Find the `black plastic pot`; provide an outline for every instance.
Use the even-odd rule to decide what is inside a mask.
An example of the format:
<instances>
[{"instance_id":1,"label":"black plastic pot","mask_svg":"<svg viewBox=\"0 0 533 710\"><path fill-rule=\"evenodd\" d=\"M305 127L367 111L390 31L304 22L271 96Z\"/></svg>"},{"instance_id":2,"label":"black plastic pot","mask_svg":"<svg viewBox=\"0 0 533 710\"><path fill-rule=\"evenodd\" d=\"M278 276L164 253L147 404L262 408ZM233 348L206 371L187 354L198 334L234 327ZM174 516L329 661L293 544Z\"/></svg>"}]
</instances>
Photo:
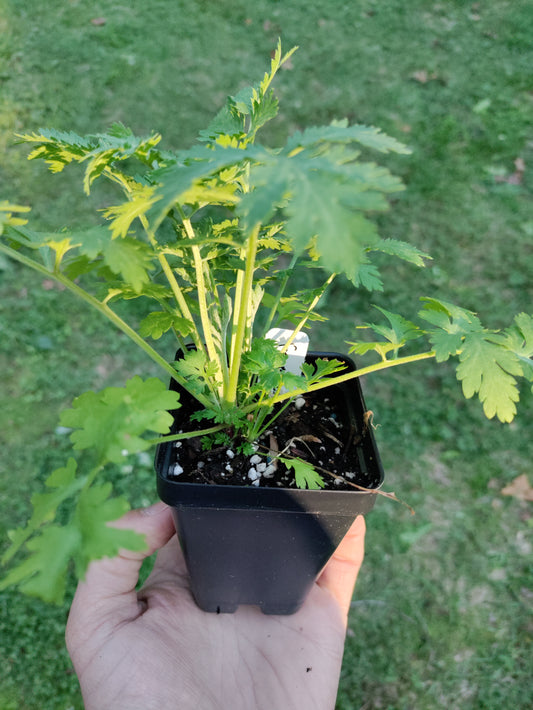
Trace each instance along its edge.
<instances>
[{"instance_id":1,"label":"black plastic pot","mask_svg":"<svg viewBox=\"0 0 533 710\"><path fill-rule=\"evenodd\" d=\"M172 444L161 444L156 455L157 486L160 498L173 508L176 527L190 575L192 592L199 607L207 612L234 612L240 604L258 605L265 614L292 614L298 610L314 582L357 516L369 512L373 507L377 493L355 490L309 490L186 483L167 477L171 464ZM383 480L383 471L372 431L368 430L357 445L357 453L364 476L362 481L352 481L373 490L378 489ZM359 382L353 380L339 387L346 404L347 415L360 432L366 409ZM355 367L350 359L335 353L311 353L307 358L332 357L343 360L352 371ZM180 409L175 414L177 429Z\"/></svg>"}]
</instances>

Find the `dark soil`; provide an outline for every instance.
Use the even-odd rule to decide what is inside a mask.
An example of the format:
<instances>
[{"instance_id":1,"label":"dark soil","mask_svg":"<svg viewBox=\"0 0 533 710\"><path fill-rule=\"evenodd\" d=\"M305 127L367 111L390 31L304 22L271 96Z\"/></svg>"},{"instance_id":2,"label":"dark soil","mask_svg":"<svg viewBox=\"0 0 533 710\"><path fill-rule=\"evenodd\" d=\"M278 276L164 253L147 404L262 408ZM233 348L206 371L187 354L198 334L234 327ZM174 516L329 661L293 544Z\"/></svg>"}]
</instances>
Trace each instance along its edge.
<instances>
[{"instance_id":1,"label":"dark soil","mask_svg":"<svg viewBox=\"0 0 533 710\"><path fill-rule=\"evenodd\" d=\"M188 439L174 443L168 478L184 482L295 488L294 471L274 459L277 452L285 458L297 457L310 463L323 477L326 489L353 489L353 485L372 488L376 486L375 473L367 470L363 449L368 432L369 421L359 421L350 413L342 390L338 386L305 395L298 408L293 402L257 441L255 454L247 455L237 452L236 448L221 446L205 451L199 438ZM193 430L198 427L198 422L190 422L190 416L194 410L194 401L185 401L182 397L182 406L176 413L175 433Z\"/></svg>"}]
</instances>

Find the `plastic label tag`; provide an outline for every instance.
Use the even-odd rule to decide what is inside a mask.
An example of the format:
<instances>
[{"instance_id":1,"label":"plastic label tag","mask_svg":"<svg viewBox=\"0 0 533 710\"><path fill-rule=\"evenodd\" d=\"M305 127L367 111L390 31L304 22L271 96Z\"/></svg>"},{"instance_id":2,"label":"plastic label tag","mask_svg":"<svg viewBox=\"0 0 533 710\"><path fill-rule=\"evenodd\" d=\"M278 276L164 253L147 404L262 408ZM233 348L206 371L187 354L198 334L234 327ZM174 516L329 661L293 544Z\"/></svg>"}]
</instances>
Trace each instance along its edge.
<instances>
[{"instance_id":1,"label":"plastic label tag","mask_svg":"<svg viewBox=\"0 0 533 710\"><path fill-rule=\"evenodd\" d=\"M287 350L288 357L284 369L289 372L297 375L301 375L301 366L304 362L306 357L309 345L309 336L303 332L299 332L289 346ZM277 343L279 350L282 350L284 346L295 331L289 329L273 328L266 333L266 338L273 340Z\"/></svg>"}]
</instances>

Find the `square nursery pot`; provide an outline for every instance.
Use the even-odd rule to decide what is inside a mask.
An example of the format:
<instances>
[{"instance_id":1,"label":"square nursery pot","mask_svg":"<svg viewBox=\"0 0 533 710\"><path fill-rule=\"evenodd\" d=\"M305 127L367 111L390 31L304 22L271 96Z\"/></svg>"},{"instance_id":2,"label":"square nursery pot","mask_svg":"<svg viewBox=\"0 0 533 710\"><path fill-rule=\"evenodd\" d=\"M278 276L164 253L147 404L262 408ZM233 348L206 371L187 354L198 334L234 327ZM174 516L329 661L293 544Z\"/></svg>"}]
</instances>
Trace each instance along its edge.
<instances>
[{"instance_id":1,"label":"square nursery pot","mask_svg":"<svg viewBox=\"0 0 533 710\"><path fill-rule=\"evenodd\" d=\"M172 476L177 455L173 442L160 444L156 453L157 488L160 498L172 508L177 531L190 576L192 592L198 606L208 612L234 612L240 604L258 605L265 614L292 614L298 610L314 582L357 516L368 512L373 508L378 489L383 482L383 470L371 427L364 425L365 405L359 382L355 380L319 392L320 398L337 397L346 422L340 431L347 432L345 444L356 458L358 473L350 482L369 490L361 490L349 485L336 486L331 490L323 490L184 482ZM192 398L172 381L171 388L181 391L182 407L173 412L175 420L172 432L177 433L189 417ZM348 357L334 353L310 353L306 359L311 362L319 357L333 357L343 361L352 372L356 367Z\"/></svg>"}]
</instances>

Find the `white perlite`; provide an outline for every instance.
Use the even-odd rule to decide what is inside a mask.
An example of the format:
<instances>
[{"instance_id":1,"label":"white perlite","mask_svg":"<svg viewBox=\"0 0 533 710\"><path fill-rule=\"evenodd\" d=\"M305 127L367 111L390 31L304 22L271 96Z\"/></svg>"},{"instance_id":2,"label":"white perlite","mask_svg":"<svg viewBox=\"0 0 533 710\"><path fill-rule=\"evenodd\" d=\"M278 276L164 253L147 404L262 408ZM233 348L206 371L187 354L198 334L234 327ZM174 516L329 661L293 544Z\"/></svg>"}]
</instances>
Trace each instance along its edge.
<instances>
[{"instance_id":1,"label":"white perlite","mask_svg":"<svg viewBox=\"0 0 533 710\"><path fill-rule=\"evenodd\" d=\"M261 476L261 475L253 466L251 469L250 467L248 474L248 478L253 482L258 481Z\"/></svg>"},{"instance_id":2,"label":"white perlite","mask_svg":"<svg viewBox=\"0 0 533 710\"><path fill-rule=\"evenodd\" d=\"M254 454L250 459L250 463L253 465L255 465L261 463L262 459L260 455Z\"/></svg>"},{"instance_id":3,"label":"white perlite","mask_svg":"<svg viewBox=\"0 0 533 710\"><path fill-rule=\"evenodd\" d=\"M302 408L305 404L305 399L302 397L297 397L295 401L294 400L294 405L298 410Z\"/></svg>"},{"instance_id":4,"label":"white perlite","mask_svg":"<svg viewBox=\"0 0 533 710\"><path fill-rule=\"evenodd\" d=\"M178 476L183 473L183 469L180 464L176 463L173 468L172 470L172 474L175 476Z\"/></svg>"}]
</instances>

